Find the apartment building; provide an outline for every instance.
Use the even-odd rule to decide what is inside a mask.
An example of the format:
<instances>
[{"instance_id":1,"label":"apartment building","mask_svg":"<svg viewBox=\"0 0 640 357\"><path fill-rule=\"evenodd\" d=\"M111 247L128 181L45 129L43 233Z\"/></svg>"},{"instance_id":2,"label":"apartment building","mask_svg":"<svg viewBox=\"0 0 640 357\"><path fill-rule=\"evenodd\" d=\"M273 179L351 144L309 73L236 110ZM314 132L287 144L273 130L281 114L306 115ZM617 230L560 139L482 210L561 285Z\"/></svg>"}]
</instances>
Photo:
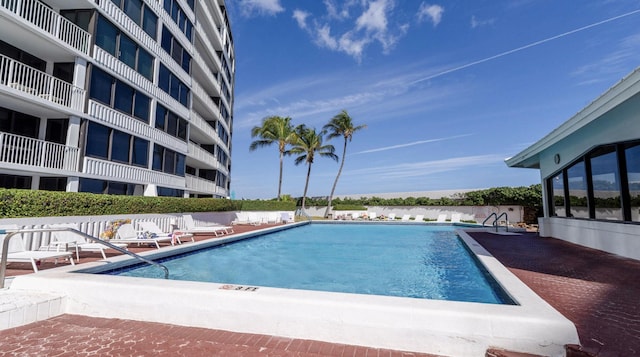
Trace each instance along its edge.
<instances>
[{"instance_id":1,"label":"apartment building","mask_svg":"<svg viewBox=\"0 0 640 357\"><path fill-rule=\"evenodd\" d=\"M235 61L233 41L224 0L0 0L0 187L114 194L187 197L229 197Z\"/></svg>"}]
</instances>

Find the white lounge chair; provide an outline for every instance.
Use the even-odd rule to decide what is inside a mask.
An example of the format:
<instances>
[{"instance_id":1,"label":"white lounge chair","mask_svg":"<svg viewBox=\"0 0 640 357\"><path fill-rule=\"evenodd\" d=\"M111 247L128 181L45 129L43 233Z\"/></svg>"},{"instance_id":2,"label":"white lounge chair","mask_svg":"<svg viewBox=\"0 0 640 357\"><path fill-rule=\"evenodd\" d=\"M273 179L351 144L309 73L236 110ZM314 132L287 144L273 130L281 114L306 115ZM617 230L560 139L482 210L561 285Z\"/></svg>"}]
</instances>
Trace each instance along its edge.
<instances>
[{"instance_id":1,"label":"white lounge chair","mask_svg":"<svg viewBox=\"0 0 640 357\"><path fill-rule=\"evenodd\" d=\"M268 211L266 220L267 224L276 224L280 222L280 217L277 212L269 212Z\"/></svg>"},{"instance_id":2,"label":"white lounge chair","mask_svg":"<svg viewBox=\"0 0 640 357\"><path fill-rule=\"evenodd\" d=\"M424 220L424 215L416 215L414 220L417 222L423 222Z\"/></svg>"},{"instance_id":3,"label":"white lounge chair","mask_svg":"<svg viewBox=\"0 0 640 357\"><path fill-rule=\"evenodd\" d=\"M233 227L229 226L225 226L217 224L197 226L194 221L192 216L189 214L183 215L183 217L186 229L181 230L186 233L197 234L197 233L204 234L213 234L216 236L227 234L234 233Z\"/></svg>"},{"instance_id":4,"label":"white lounge chair","mask_svg":"<svg viewBox=\"0 0 640 357\"><path fill-rule=\"evenodd\" d=\"M289 212L282 212L281 215L281 221L284 223L291 223L295 222L295 219L293 214Z\"/></svg>"},{"instance_id":5,"label":"white lounge chair","mask_svg":"<svg viewBox=\"0 0 640 357\"><path fill-rule=\"evenodd\" d=\"M376 212L370 212L368 215L368 219L371 220L377 220L377 216Z\"/></svg>"},{"instance_id":6,"label":"white lounge chair","mask_svg":"<svg viewBox=\"0 0 640 357\"><path fill-rule=\"evenodd\" d=\"M61 259L65 259L69 261L71 265L75 265L72 253L67 251L34 251L26 249L25 243L21 234L19 236L13 235L8 243L7 254L7 262L30 262L35 273L39 272L38 271L37 263L46 260L53 260L56 262ZM5 225L0 227L0 243L0 254L2 254L3 245L7 234L20 229L17 225Z\"/></svg>"},{"instance_id":7,"label":"white lounge chair","mask_svg":"<svg viewBox=\"0 0 640 357\"><path fill-rule=\"evenodd\" d=\"M141 232L136 232L132 224L128 223L126 224L122 224L118 229L116 233L116 237L109 240L110 243L118 243L145 244L151 244L155 245L159 249L160 247L159 243L169 243L173 245L172 238L171 236L155 237L151 234L147 236Z\"/></svg>"},{"instance_id":8,"label":"white lounge chair","mask_svg":"<svg viewBox=\"0 0 640 357\"><path fill-rule=\"evenodd\" d=\"M439 214L437 218L436 222L441 223L446 222L446 219L447 215L445 214Z\"/></svg>"},{"instance_id":9,"label":"white lounge chair","mask_svg":"<svg viewBox=\"0 0 640 357\"><path fill-rule=\"evenodd\" d=\"M79 235L71 231L53 231L51 234L51 240L49 245L41 247L49 251L55 248L56 251L76 251L76 261L80 260L79 255L80 251L95 252L100 252L104 259L107 259L105 252L106 249L110 249L108 246L94 242L89 242ZM67 224L51 224L46 226L46 228L70 228L79 230L78 224L73 223ZM120 243L111 243L121 248L126 249L128 244Z\"/></svg>"},{"instance_id":10,"label":"white lounge chair","mask_svg":"<svg viewBox=\"0 0 640 357\"><path fill-rule=\"evenodd\" d=\"M182 244L182 239L191 239L192 242L196 242L195 241L193 234L189 233L185 233L178 231L171 233L163 232L154 222L148 221L139 221L138 224L143 232L148 232L152 234L152 236L159 237L172 237L172 245L174 245L176 241L180 244Z\"/></svg>"},{"instance_id":11,"label":"white lounge chair","mask_svg":"<svg viewBox=\"0 0 640 357\"><path fill-rule=\"evenodd\" d=\"M451 215L451 222L453 223L457 223L461 222L461 214L457 213Z\"/></svg>"},{"instance_id":12,"label":"white lounge chair","mask_svg":"<svg viewBox=\"0 0 640 357\"><path fill-rule=\"evenodd\" d=\"M394 221L395 221L396 215L395 213L391 213L387 216L387 220Z\"/></svg>"},{"instance_id":13,"label":"white lounge chair","mask_svg":"<svg viewBox=\"0 0 640 357\"><path fill-rule=\"evenodd\" d=\"M401 217L401 221L409 221L411 216L412 215L406 214Z\"/></svg>"}]
</instances>

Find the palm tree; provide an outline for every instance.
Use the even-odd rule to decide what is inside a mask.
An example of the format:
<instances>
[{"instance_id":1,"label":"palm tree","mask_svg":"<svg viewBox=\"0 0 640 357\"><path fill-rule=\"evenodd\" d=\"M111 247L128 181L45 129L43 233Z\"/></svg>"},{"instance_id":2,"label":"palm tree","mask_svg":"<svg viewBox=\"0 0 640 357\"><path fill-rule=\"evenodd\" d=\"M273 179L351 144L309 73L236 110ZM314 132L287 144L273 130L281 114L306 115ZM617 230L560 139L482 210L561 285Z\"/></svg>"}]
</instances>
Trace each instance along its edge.
<instances>
[{"instance_id":1,"label":"palm tree","mask_svg":"<svg viewBox=\"0 0 640 357\"><path fill-rule=\"evenodd\" d=\"M352 119L349 115L346 110L342 110L341 112L333 117L328 124L323 127L323 131L328 131L328 139L342 136L344 139L344 145L341 163L328 200L328 205L325 214L325 218L328 217L332 204L332 200L346 157L347 143L351 141L354 133L367 127L366 124L354 126Z\"/></svg>"},{"instance_id":2,"label":"palm tree","mask_svg":"<svg viewBox=\"0 0 640 357\"><path fill-rule=\"evenodd\" d=\"M325 133L324 131L316 132L315 128L309 128L304 125L300 125L295 128L296 140L292 147L288 152L290 154L300 155L295 158L294 164L298 165L304 162L307 163L308 167L302 202L302 209L304 212L306 198L311 170L311 166L314 161L315 155L317 154L322 157L327 157L338 161L338 156L334 154L335 150L334 145L323 145L323 137Z\"/></svg>"},{"instance_id":3,"label":"palm tree","mask_svg":"<svg viewBox=\"0 0 640 357\"><path fill-rule=\"evenodd\" d=\"M265 147L277 143L279 152L279 179L277 200L281 200L281 191L283 171L283 158L286 153L286 146L292 144L295 138L295 134L291 122L291 118L289 117L270 116L263 119L261 126L255 126L251 131L252 138L258 137L259 139L252 142L249 148L251 152L260 147Z\"/></svg>"}]
</instances>

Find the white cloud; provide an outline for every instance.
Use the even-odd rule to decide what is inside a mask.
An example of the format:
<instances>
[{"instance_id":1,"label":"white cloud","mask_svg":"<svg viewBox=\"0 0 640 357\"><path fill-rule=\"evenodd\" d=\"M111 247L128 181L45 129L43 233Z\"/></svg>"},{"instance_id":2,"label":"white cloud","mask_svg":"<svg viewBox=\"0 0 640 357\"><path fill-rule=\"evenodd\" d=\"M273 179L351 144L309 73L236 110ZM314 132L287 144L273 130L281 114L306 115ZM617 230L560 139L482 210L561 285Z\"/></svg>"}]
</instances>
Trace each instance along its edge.
<instances>
[{"instance_id":1,"label":"white cloud","mask_svg":"<svg viewBox=\"0 0 640 357\"><path fill-rule=\"evenodd\" d=\"M390 146L366 150L354 153L351 155L379 152L397 149L418 145L429 143L450 140L469 136L472 134L464 134L448 137L432 139L416 141L407 143L399 144L394 145Z\"/></svg>"},{"instance_id":2,"label":"white cloud","mask_svg":"<svg viewBox=\"0 0 640 357\"><path fill-rule=\"evenodd\" d=\"M482 20L478 20L474 14L471 19L471 26L472 28L476 28L481 26L492 25L495 23L495 19L491 18L492 19Z\"/></svg>"},{"instance_id":3,"label":"white cloud","mask_svg":"<svg viewBox=\"0 0 640 357\"><path fill-rule=\"evenodd\" d=\"M369 8L364 12L360 16L356 21L357 29L366 29L367 31L380 32L385 32L387 29L387 11L393 7L393 4L386 0L377 0L369 3Z\"/></svg>"},{"instance_id":4,"label":"white cloud","mask_svg":"<svg viewBox=\"0 0 640 357\"><path fill-rule=\"evenodd\" d=\"M336 39L331 36L330 32L330 28L328 24L325 25L316 29L317 36L315 40L318 45L334 50L338 49L338 43Z\"/></svg>"},{"instance_id":5,"label":"white cloud","mask_svg":"<svg viewBox=\"0 0 640 357\"><path fill-rule=\"evenodd\" d=\"M443 6L437 5L432 5L422 2L417 13L418 21L421 22L426 18L430 19L433 23L435 28L441 21L444 10Z\"/></svg>"},{"instance_id":6,"label":"white cloud","mask_svg":"<svg viewBox=\"0 0 640 357\"><path fill-rule=\"evenodd\" d=\"M273 16L285 10L280 3L280 0L240 0L239 6L243 15L249 17L255 15L266 15Z\"/></svg>"},{"instance_id":7,"label":"white cloud","mask_svg":"<svg viewBox=\"0 0 640 357\"><path fill-rule=\"evenodd\" d=\"M301 29L307 29L307 25L306 21L307 17L311 14L302 10L295 9L293 13L293 18L297 21L298 25Z\"/></svg>"}]
</instances>

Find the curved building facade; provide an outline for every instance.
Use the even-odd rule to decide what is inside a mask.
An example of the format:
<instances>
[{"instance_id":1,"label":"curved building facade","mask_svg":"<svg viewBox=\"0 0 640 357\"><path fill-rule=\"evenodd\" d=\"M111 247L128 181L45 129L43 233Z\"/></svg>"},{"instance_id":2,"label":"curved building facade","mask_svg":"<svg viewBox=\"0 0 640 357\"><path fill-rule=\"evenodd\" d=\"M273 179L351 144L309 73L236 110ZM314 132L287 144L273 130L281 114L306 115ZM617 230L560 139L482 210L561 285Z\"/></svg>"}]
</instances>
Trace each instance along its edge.
<instances>
[{"instance_id":1,"label":"curved building facade","mask_svg":"<svg viewBox=\"0 0 640 357\"><path fill-rule=\"evenodd\" d=\"M0 4L0 187L132 195L191 197L225 197L229 196L235 60L233 41L224 0L2 0Z\"/></svg>"}]
</instances>

